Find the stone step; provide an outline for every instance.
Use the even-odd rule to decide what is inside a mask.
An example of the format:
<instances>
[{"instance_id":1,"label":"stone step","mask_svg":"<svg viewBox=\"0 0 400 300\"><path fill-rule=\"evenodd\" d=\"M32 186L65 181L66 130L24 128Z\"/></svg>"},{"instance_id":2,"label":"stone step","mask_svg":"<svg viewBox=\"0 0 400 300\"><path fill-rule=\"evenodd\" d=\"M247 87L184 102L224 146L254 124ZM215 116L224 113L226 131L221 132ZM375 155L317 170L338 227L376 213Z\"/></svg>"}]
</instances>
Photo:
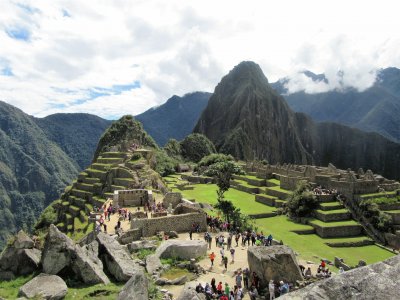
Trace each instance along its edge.
<instances>
[{"instance_id":1,"label":"stone step","mask_svg":"<svg viewBox=\"0 0 400 300\"><path fill-rule=\"evenodd\" d=\"M75 217L79 216L80 208L76 206L70 205L68 209L68 212L72 215L70 216Z\"/></svg>"},{"instance_id":2,"label":"stone step","mask_svg":"<svg viewBox=\"0 0 400 300\"><path fill-rule=\"evenodd\" d=\"M71 194L76 197L79 198L85 199L89 199L94 195L90 192L77 189L71 189Z\"/></svg>"},{"instance_id":3,"label":"stone step","mask_svg":"<svg viewBox=\"0 0 400 300\"><path fill-rule=\"evenodd\" d=\"M106 178L107 173L108 172L95 169L89 168L90 169L86 169L86 171L90 177L94 178L98 178L100 180L105 180Z\"/></svg>"},{"instance_id":4,"label":"stone step","mask_svg":"<svg viewBox=\"0 0 400 300\"><path fill-rule=\"evenodd\" d=\"M264 189L266 190L266 194L272 196L276 197L282 200L285 200L291 193L289 191L285 191L278 188L268 187L268 188Z\"/></svg>"},{"instance_id":5,"label":"stone step","mask_svg":"<svg viewBox=\"0 0 400 300\"><path fill-rule=\"evenodd\" d=\"M253 214L249 214L249 217L256 219L268 218L277 216L277 213L275 212L270 212L268 213Z\"/></svg>"},{"instance_id":6,"label":"stone step","mask_svg":"<svg viewBox=\"0 0 400 300\"><path fill-rule=\"evenodd\" d=\"M100 181L100 179L99 178L85 177L84 177L81 182L87 184L94 185L92 184L99 183Z\"/></svg>"},{"instance_id":7,"label":"stone step","mask_svg":"<svg viewBox=\"0 0 400 300\"><path fill-rule=\"evenodd\" d=\"M103 158L126 158L128 154L125 152L102 152L100 156Z\"/></svg>"},{"instance_id":8,"label":"stone step","mask_svg":"<svg viewBox=\"0 0 400 300\"><path fill-rule=\"evenodd\" d=\"M96 163L105 164L116 165L121 163L125 160L122 158L113 158L99 157L96 161Z\"/></svg>"},{"instance_id":9,"label":"stone step","mask_svg":"<svg viewBox=\"0 0 400 300\"><path fill-rule=\"evenodd\" d=\"M335 197L335 195L331 194L328 194L324 195L316 195L316 196L319 201L320 202L324 203L331 202L335 202L337 201Z\"/></svg>"},{"instance_id":10,"label":"stone step","mask_svg":"<svg viewBox=\"0 0 400 300\"><path fill-rule=\"evenodd\" d=\"M325 211L321 210L317 210L314 212L317 219L322 220L320 221L327 222L342 221L351 220L351 214L345 209L339 209L337 210Z\"/></svg>"},{"instance_id":11,"label":"stone step","mask_svg":"<svg viewBox=\"0 0 400 300\"><path fill-rule=\"evenodd\" d=\"M113 178L113 184L117 185L118 186L122 186L127 187L131 185L135 182L133 178Z\"/></svg>"},{"instance_id":12,"label":"stone step","mask_svg":"<svg viewBox=\"0 0 400 300\"><path fill-rule=\"evenodd\" d=\"M335 242L335 241L326 242L325 244L331 247L339 248L344 247L360 247L370 245L374 245L374 241L369 238L365 236L361 236L363 237L350 238L346 241L347 240L343 241L343 240Z\"/></svg>"},{"instance_id":13,"label":"stone step","mask_svg":"<svg viewBox=\"0 0 400 300\"><path fill-rule=\"evenodd\" d=\"M341 203L336 201L337 202L334 202L320 203L320 209L324 211L328 211L340 209L344 208L344 207Z\"/></svg>"},{"instance_id":14,"label":"stone step","mask_svg":"<svg viewBox=\"0 0 400 300\"><path fill-rule=\"evenodd\" d=\"M96 170L105 171L111 168L113 166L110 164L105 164L97 163L93 163L91 166L91 168Z\"/></svg>"},{"instance_id":15,"label":"stone step","mask_svg":"<svg viewBox=\"0 0 400 300\"><path fill-rule=\"evenodd\" d=\"M232 188L233 188L240 191L252 194L258 194L259 192L259 188L257 187L251 187L236 183L233 183L231 184Z\"/></svg>"},{"instance_id":16,"label":"stone step","mask_svg":"<svg viewBox=\"0 0 400 300\"><path fill-rule=\"evenodd\" d=\"M76 182L74 188L75 188L79 190L83 190L84 191L91 192L92 194L93 190L93 186L92 184L88 184L81 182Z\"/></svg>"},{"instance_id":17,"label":"stone step","mask_svg":"<svg viewBox=\"0 0 400 300\"><path fill-rule=\"evenodd\" d=\"M347 221L333 222L325 223L318 220L314 220L309 222L310 225L315 228L317 235L323 238L342 237L347 237L358 236L362 234L363 230L362 226L358 224L354 221Z\"/></svg>"},{"instance_id":18,"label":"stone step","mask_svg":"<svg viewBox=\"0 0 400 300\"><path fill-rule=\"evenodd\" d=\"M269 206L273 207L275 206L275 202L277 199L276 197L260 194L256 194L255 197L255 201Z\"/></svg>"}]
</instances>

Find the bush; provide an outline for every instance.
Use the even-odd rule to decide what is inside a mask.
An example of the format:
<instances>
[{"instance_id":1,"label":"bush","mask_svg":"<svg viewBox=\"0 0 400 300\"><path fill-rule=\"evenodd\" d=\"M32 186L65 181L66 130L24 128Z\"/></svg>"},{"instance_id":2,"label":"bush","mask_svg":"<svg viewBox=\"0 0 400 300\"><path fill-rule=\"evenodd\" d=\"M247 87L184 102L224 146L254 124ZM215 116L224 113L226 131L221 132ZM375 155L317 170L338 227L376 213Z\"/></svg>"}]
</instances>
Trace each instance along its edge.
<instances>
[{"instance_id":1,"label":"bush","mask_svg":"<svg viewBox=\"0 0 400 300\"><path fill-rule=\"evenodd\" d=\"M131 161L136 161L141 159L142 157L143 156L139 153L134 153L132 156Z\"/></svg>"},{"instance_id":2,"label":"bush","mask_svg":"<svg viewBox=\"0 0 400 300\"><path fill-rule=\"evenodd\" d=\"M53 206L54 205L49 205L43 212L40 216L39 220L37 222L34 227L37 229L40 228L47 227L51 224L53 224L57 222L57 213Z\"/></svg>"},{"instance_id":3,"label":"bush","mask_svg":"<svg viewBox=\"0 0 400 300\"><path fill-rule=\"evenodd\" d=\"M300 181L297 186L294 192L290 195L286 204L284 211L289 214L289 217L293 219L298 218L311 216L312 212L319 206L319 202L314 194L311 190L311 186L305 181Z\"/></svg>"},{"instance_id":4,"label":"bush","mask_svg":"<svg viewBox=\"0 0 400 300\"><path fill-rule=\"evenodd\" d=\"M162 176L164 177L175 173L175 169L178 163L174 158L168 156L164 151L160 150L161 151L156 151L155 156L155 165L154 169Z\"/></svg>"},{"instance_id":5,"label":"bush","mask_svg":"<svg viewBox=\"0 0 400 300\"><path fill-rule=\"evenodd\" d=\"M214 153L212 154L211 154L202 158L198 164L198 167L206 167L216 163L219 162L234 161L234 160L233 156L229 155Z\"/></svg>"},{"instance_id":6,"label":"bush","mask_svg":"<svg viewBox=\"0 0 400 300\"><path fill-rule=\"evenodd\" d=\"M363 212L364 217L366 217L373 226L378 230L384 232L389 230L391 226L392 222L392 218L386 213L381 211L379 208L378 204L373 201L376 199L372 199L368 200L365 200L360 202L360 207Z\"/></svg>"},{"instance_id":7,"label":"bush","mask_svg":"<svg viewBox=\"0 0 400 300\"><path fill-rule=\"evenodd\" d=\"M180 143L175 139L170 139L164 147L164 151L168 154L168 156L176 158L180 158L182 154L182 151Z\"/></svg>"}]
</instances>

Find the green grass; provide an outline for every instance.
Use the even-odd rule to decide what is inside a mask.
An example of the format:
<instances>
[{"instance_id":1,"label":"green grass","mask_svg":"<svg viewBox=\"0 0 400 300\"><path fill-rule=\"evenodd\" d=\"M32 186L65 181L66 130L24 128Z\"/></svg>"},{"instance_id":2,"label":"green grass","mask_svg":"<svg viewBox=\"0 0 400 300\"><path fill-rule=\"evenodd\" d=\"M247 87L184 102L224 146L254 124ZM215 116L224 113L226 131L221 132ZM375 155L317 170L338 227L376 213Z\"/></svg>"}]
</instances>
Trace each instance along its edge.
<instances>
[{"instance_id":1,"label":"green grass","mask_svg":"<svg viewBox=\"0 0 400 300\"><path fill-rule=\"evenodd\" d=\"M176 279L183 276L187 276L188 279L191 280L195 279L195 274L188 271L189 270L173 267L162 273L161 277L171 280Z\"/></svg>"},{"instance_id":2,"label":"green grass","mask_svg":"<svg viewBox=\"0 0 400 300\"><path fill-rule=\"evenodd\" d=\"M116 299L124 284L125 283L114 283L112 282L107 285L101 284L94 285L90 286L74 287L70 287L69 286L67 296L63 299L68 300L86 299L109 300L114 300Z\"/></svg>"},{"instance_id":3,"label":"green grass","mask_svg":"<svg viewBox=\"0 0 400 300\"><path fill-rule=\"evenodd\" d=\"M320 203L320 206L325 207L332 207L336 206L341 205L340 203L336 201L337 202L324 202Z\"/></svg>"},{"instance_id":4,"label":"green grass","mask_svg":"<svg viewBox=\"0 0 400 300\"><path fill-rule=\"evenodd\" d=\"M253 188L260 188L257 186L252 185L247 182L243 180L241 180L235 179L234 181L238 184L246 187Z\"/></svg>"},{"instance_id":5,"label":"green grass","mask_svg":"<svg viewBox=\"0 0 400 300\"><path fill-rule=\"evenodd\" d=\"M396 193L396 191L390 191L386 192L374 193L368 194L364 194L360 195L361 198L368 197L385 197L387 195L395 195Z\"/></svg>"},{"instance_id":6,"label":"green grass","mask_svg":"<svg viewBox=\"0 0 400 300\"><path fill-rule=\"evenodd\" d=\"M280 186L276 186L272 187L268 187L268 189L273 190L279 191L284 193L288 194L288 195L292 193L291 191L280 188Z\"/></svg>"},{"instance_id":7,"label":"green grass","mask_svg":"<svg viewBox=\"0 0 400 300\"><path fill-rule=\"evenodd\" d=\"M323 227L336 227L354 225L359 225L356 221L352 220L345 221L331 222L325 222L318 220L311 220L310 223Z\"/></svg>"},{"instance_id":8,"label":"green grass","mask_svg":"<svg viewBox=\"0 0 400 300\"><path fill-rule=\"evenodd\" d=\"M393 253L392 253L374 245L359 247L333 248L326 245L325 242L341 242L354 240L354 238L326 239L321 238L315 234L299 235L290 231L295 230L310 229L310 225L297 224L288 220L286 216L279 216L268 218L254 220L259 227L259 231L263 230L264 234L272 233L275 240L282 240L284 244L289 245L294 251L298 253L301 259L318 262L320 258L325 258L333 261L335 256L343 258L347 264L356 265L361 258L370 264L383 260L393 256Z\"/></svg>"},{"instance_id":9,"label":"green grass","mask_svg":"<svg viewBox=\"0 0 400 300\"><path fill-rule=\"evenodd\" d=\"M332 214L343 213L348 213L348 210L346 209L337 209L335 210L324 211L322 210L315 210L319 213L326 215Z\"/></svg>"},{"instance_id":10,"label":"green grass","mask_svg":"<svg viewBox=\"0 0 400 300\"><path fill-rule=\"evenodd\" d=\"M255 202L255 196L232 188L225 193L225 198L232 201L235 206L241 209L242 213L247 214L255 214L266 213L271 212L276 210L276 208L265 205L261 203ZM184 198L189 199L195 199L196 202L203 203L207 203L213 205L217 203L217 199L216 190L219 188L214 184L197 184L192 186L194 187L193 190L184 190L174 189L172 191L181 192Z\"/></svg>"},{"instance_id":11,"label":"green grass","mask_svg":"<svg viewBox=\"0 0 400 300\"><path fill-rule=\"evenodd\" d=\"M4 298L5 299L16 299L18 298L18 294L19 288L32 279L35 275L32 275L34 274L24 277L19 277L11 281L0 281L0 297Z\"/></svg>"},{"instance_id":12,"label":"green grass","mask_svg":"<svg viewBox=\"0 0 400 300\"><path fill-rule=\"evenodd\" d=\"M273 178L269 179L266 181L274 184L275 184L279 186L280 184L280 180Z\"/></svg>"}]
</instances>

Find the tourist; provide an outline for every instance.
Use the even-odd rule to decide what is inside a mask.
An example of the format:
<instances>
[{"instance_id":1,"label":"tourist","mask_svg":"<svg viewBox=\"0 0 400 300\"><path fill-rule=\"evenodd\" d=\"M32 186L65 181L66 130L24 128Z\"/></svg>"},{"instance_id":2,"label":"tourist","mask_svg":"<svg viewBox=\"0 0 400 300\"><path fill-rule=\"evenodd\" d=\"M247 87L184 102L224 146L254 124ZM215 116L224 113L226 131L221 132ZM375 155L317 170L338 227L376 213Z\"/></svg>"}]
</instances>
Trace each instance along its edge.
<instances>
[{"instance_id":1,"label":"tourist","mask_svg":"<svg viewBox=\"0 0 400 300\"><path fill-rule=\"evenodd\" d=\"M241 272L238 272L238 273L235 278L235 281L238 288L241 288L242 286L242 279Z\"/></svg>"},{"instance_id":2,"label":"tourist","mask_svg":"<svg viewBox=\"0 0 400 300\"><path fill-rule=\"evenodd\" d=\"M217 293L218 295L222 295L222 288L223 290L222 282L219 282L218 286L217 287Z\"/></svg>"},{"instance_id":3,"label":"tourist","mask_svg":"<svg viewBox=\"0 0 400 300\"><path fill-rule=\"evenodd\" d=\"M232 239L232 235L230 233L227 240L227 250L230 250L231 248Z\"/></svg>"},{"instance_id":4,"label":"tourist","mask_svg":"<svg viewBox=\"0 0 400 300\"><path fill-rule=\"evenodd\" d=\"M209 256L211 262L211 266L212 268L214 264L214 260L216 256L214 252L212 252Z\"/></svg>"},{"instance_id":5,"label":"tourist","mask_svg":"<svg viewBox=\"0 0 400 300\"><path fill-rule=\"evenodd\" d=\"M212 237L210 233L208 233L208 248L211 249Z\"/></svg>"},{"instance_id":6,"label":"tourist","mask_svg":"<svg viewBox=\"0 0 400 300\"><path fill-rule=\"evenodd\" d=\"M305 278L307 279L311 279L312 275L311 269L309 266L305 272Z\"/></svg>"},{"instance_id":7,"label":"tourist","mask_svg":"<svg viewBox=\"0 0 400 300\"><path fill-rule=\"evenodd\" d=\"M238 247L238 242L240 238L240 236L241 236L239 232L238 232L235 237L236 247Z\"/></svg>"},{"instance_id":8,"label":"tourist","mask_svg":"<svg viewBox=\"0 0 400 300\"><path fill-rule=\"evenodd\" d=\"M195 289L197 293L203 293L204 291L204 289L202 285L201 284L200 282L196 287L196 289Z\"/></svg>"},{"instance_id":9,"label":"tourist","mask_svg":"<svg viewBox=\"0 0 400 300\"><path fill-rule=\"evenodd\" d=\"M339 274L345 273L344 272L344 271L343 267L339 267Z\"/></svg>"},{"instance_id":10,"label":"tourist","mask_svg":"<svg viewBox=\"0 0 400 300\"><path fill-rule=\"evenodd\" d=\"M211 282L211 286L213 293L216 293L217 291L216 282L215 278L212 278Z\"/></svg>"},{"instance_id":11,"label":"tourist","mask_svg":"<svg viewBox=\"0 0 400 300\"><path fill-rule=\"evenodd\" d=\"M267 245L270 246L272 245L272 241L273 239L272 234L269 234L268 238L267 239Z\"/></svg>"},{"instance_id":12,"label":"tourist","mask_svg":"<svg viewBox=\"0 0 400 300\"><path fill-rule=\"evenodd\" d=\"M230 291L229 298L229 300L236 300L235 297L235 295L233 291Z\"/></svg>"},{"instance_id":13,"label":"tourist","mask_svg":"<svg viewBox=\"0 0 400 300\"><path fill-rule=\"evenodd\" d=\"M225 295L229 295L230 289L230 288L227 282L225 282L225 287L224 291Z\"/></svg>"},{"instance_id":14,"label":"tourist","mask_svg":"<svg viewBox=\"0 0 400 300\"><path fill-rule=\"evenodd\" d=\"M232 263L234 263L234 260L235 250L236 249L232 248L231 247L230 252L232 259Z\"/></svg>"},{"instance_id":15,"label":"tourist","mask_svg":"<svg viewBox=\"0 0 400 300\"><path fill-rule=\"evenodd\" d=\"M226 255L223 259L223 263L224 263L225 270L227 270L228 258Z\"/></svg>"},{"instance_id":16,"label":"tourist","mask_svg":"<svg viewBox=\"0 0 400 300\"><path fill-rule=\"evenodd\" d=\"M257 274L255 273L257 272L253 272L252 275L252 285L256 287L258 291L259 285L260 280Z\"/></svg>"},{"instance_id":17,"label":"tourist","mask_svg":"<svg viewBox=\"0 0 400 300\"><path fill-rule=\"evenodd\" d=\"M321 259L321 262L320 266L322 270L325 270L326 265L325 261Z\"/></svg>"},{"instance_id":18,"label":"tourist","mask_svg":"<svg viewBox=\"0 0 400 300\"><path fill-rule=\"evenodd\" d=\"M104 233L107 233L107 225L104 223L103 222Z\"/></svg>"},{"instance_id":19,"label":"tourist","mask_svg":"<svg viewBox=\"0 0 400 300\"><path fill-rule=\"evenodd\" d=\"M305 267L303 265L299 265L300 270L302 275L304 276Z\"/></svg>"},{"instance_id":20,"label":"tourist","mask_svg":"<svg viewBox=\"0 0 400 300\"><path fill-rule=\"evenodd\" d=\"M224 261L224 256L225 258L224 251L224 247L222 246L220 250L221 260L222 264Z\"/></svg>"},{"instance_id":21,"label":"tourist","mask_svg":"<svg viewBox=\"0 0 400 300\"><path fill-rule=\"evenodd\" d=\"M251 300L256 300L256 299L259 295L257 290L255 286L252 286L250 292L249 290L249 295Z\"/></svg>"},{"instance_id":22,"label":"tourist","mask_svg":"<svg viewBox=\"0 0 400 300\"><path fill-rule=\"evenodd\" d=\"M273 280L271 279L269 282L268 288L270 296L270 300L275 299L275 285Z\"/></svg>"},{"instance_id":23,"label":"tourist","mask_svg":"<svg viewBox=\"0 0 400 300\"><path fill-rule=\"evenodd\" d=\"M243 275L243 280L245 288L248 289L248 281L250 273L249 269L247 267L245 270L244 268Z\"/></svg>"},{"instance_id":24,"label":"tourist","mask_svg":"<svg viewBox=\"0 0 400 300\"><path fill-rule=\"evenodd\" d=\"M210 285L207 283L206 284L204 291L206 295L207 299L213 298L212 297L212 293Z\"/></svg>"},{"instance_id":25,"label":"tourist","mask_svg":"<svg viewBox=\"0 0 400 300\"><path fill-rule=\"evenodd\" d=\"M190 230L189 233L190 240L192 240L192 230Z\"/></svg>"},{"instance_id":26,"label":"tourist","mask_svg":"<svg viewBox=\"0 0 400 300\"><path fill-rule=\"evenodd\" d=\"M288 284L283 281L280 281L280 285L279 290L280 295L283 295L289 292L289 288Z\"/></svg>"}]
</instances>

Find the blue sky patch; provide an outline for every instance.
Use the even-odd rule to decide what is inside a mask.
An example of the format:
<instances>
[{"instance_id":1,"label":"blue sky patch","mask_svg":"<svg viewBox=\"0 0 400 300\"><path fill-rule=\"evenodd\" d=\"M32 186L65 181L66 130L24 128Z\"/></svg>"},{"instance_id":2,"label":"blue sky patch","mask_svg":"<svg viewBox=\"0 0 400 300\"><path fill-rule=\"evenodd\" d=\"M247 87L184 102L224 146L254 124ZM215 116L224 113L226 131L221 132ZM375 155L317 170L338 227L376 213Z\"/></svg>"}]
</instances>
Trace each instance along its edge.
<instances>
[{"instance_id":1,"label":"blue sky patch","mask_svg":"<svg viewBox=\"0 0 400 300\"><path fill-rule=\"evenodd\" d=\"M6 28L5 31L9 37L17 40L28 41L29 41L30 37L30 31L27 29L22 27L16 26L14 27Z\"/></svg>"},{"instance_id":2,"label":"blue sky patch","mask_svg":"<svg viewBox=\"0 0 400 300\"><path fill-rule=\"evenodd\" d=\"M29 14L40 13L40 10L37 8L35 8L31 6L25 4L19 3L17 3L16 6L23 10L25 12Z\"/></svg>"},{"instance_id":3,"label":"blue sky patch","mask_svg":"<svg viewBox=\"0 0 400 300\"><path fill-rule=\"evenodd\" d=\"M0 74L4 76L14 76L14 75L11 68L9 67L4 67L4 68L0 70Z\"/></svg>"},{"instance_id":4,"label":"blue sky patch","mask_svg":"<svg viewBox=\"0 0 400 300\"><path fill-rule=\"evenodd\" d=\"M62 9L63 18L64 17L71 17L71 15L66 9Z\"/></svg>"}]
</instances>

